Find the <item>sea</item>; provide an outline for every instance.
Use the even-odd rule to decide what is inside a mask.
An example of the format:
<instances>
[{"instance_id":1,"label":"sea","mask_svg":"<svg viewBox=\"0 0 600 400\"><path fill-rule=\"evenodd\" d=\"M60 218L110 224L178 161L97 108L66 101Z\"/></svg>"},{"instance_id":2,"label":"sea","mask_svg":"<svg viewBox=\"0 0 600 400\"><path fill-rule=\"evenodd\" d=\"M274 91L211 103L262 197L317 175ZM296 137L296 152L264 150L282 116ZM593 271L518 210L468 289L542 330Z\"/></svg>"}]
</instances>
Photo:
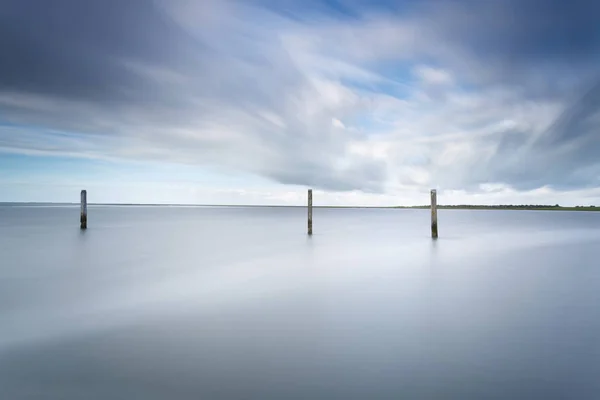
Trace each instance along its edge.
<instances>
[{"instance_id":1,"label":"sea","mask_svg":"<svg viewBox=\"0 0 600 400\"><path fill-rule=\"evenodd\" d=\"M429 210L314 208L314 235L307 236L306 207L88 206L88 230L80 231L77 205L0 205L0 399L402 399L600 399L600 212L476 210L439 210L439 239L431 240Z\"/></svg>"}]
</instances>

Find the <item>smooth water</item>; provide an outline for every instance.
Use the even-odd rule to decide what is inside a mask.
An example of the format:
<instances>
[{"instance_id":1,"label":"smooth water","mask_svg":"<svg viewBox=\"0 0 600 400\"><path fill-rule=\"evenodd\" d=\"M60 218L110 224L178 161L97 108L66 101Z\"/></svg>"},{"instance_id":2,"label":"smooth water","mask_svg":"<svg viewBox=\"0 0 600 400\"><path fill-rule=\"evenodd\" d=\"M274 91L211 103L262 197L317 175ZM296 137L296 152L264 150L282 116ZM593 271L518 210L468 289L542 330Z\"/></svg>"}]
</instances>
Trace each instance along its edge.
<instances>
[{"instance_id":1,"label":"smooth water","mask_svg":"<svg viewBox=\"0 0 600 400\"><path fill-rule=\"evenodd\" d=\"M307 238L305 208L89 207L88 231L80 232L78 207L0 207L0 399L416 399L599 399L600 391L600 212L439 210L440 240L429 239L429 210L359 209L314 209L314 235Z\"/></svg>"}]
</instances>

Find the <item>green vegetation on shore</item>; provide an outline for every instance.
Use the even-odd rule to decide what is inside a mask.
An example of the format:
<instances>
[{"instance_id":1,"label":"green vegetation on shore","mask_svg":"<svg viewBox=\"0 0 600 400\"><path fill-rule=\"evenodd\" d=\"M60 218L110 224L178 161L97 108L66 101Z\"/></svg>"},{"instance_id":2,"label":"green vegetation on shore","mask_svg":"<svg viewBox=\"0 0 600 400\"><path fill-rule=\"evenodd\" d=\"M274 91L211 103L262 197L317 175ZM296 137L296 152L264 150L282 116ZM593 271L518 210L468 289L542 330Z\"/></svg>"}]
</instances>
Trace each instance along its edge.
<instances>
[{"instance_id":1,"label":"green vegetation on shore","mask_svg":"<svg viewBox=\"0 0 600 400\"><path fill-rule=\"evenodd\" d=\"M564 207L559 205L438 205L437 209L477 210L540 210L573 211L600 211L600 208L593 205L587 206ZM421 206L398 206L394 208L413 209L429 209L430 205L425 205Z\"/></svg>"}]
</instances>

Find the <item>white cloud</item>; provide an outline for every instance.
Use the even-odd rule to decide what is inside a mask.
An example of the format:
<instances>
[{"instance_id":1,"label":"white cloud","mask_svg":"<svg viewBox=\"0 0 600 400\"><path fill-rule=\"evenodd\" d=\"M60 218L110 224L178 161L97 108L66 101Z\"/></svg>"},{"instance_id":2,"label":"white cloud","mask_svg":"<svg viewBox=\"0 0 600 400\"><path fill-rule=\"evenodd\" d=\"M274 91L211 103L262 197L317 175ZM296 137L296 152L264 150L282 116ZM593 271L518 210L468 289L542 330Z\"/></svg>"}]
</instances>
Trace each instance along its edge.
<instances>
[{"instance_id":1,"label":"white cloud","mask_svg":"<svg viewBox=\"0 0 600 400\"><path fill-rule=\"evenodd\" d=\"M571 159L583 145L577 142L544 152L539 147L561 113L573 102L569 92L534 97L518 73L502 81L505 71L461 40L462 24L472 24L460 7L443 6L444 14L424 8L424 14L389 15L365 14L358 18L337 19L326 16L310 20L294 18L245 3L230 1L203 1L179 0L159 2L162 13L182 41L170 43L170 58L111 58L112 66L122 68L142 83L139 87L118 87L114 101L81 100L51 93L0 89L0 106L7 119L15 123L48 128L37 133L0 127L0 146L16 151L175 162L204 166L217 165L263 176L281 184L312 186L335 192L343 191L384 192L392 197L403 191L423 193L431 186L460 192L484 192L489 199L501 193L517 196L510 188L520 184L525 191L553 183L554 164L560 156ZM599 162L589 159L580 164L571 160L582 182L589 185L600 168ZM370 194L360 200L378 202ZM565 171L559 178L567 182L570 175ZM56 132L69 132L78 136L65 137ZM294 199L289 193L279 199Z\"/></svg>"},{"instance_id":2,"label":"white cloud","mask_svg":"<svg viewBox=\"0 0 600 400\"><path fill-rule=\"evenodd\" d=\"M332 120L332 125L337 128L344 129L345 129L345 125L338 119L334 118Z\"/></svg>"},{"instance_id":3,"label":"white cloud","mask_svg":"<svg viewBox=\"0 0 600 400\"><path fill-rule=\"evenodd\" d=\"M425 65L418 65L413 69L413 73L426 85L447 85L452 84L454 80L450 72L439 68L435 68Z\"/></svg>"}]
</instances>

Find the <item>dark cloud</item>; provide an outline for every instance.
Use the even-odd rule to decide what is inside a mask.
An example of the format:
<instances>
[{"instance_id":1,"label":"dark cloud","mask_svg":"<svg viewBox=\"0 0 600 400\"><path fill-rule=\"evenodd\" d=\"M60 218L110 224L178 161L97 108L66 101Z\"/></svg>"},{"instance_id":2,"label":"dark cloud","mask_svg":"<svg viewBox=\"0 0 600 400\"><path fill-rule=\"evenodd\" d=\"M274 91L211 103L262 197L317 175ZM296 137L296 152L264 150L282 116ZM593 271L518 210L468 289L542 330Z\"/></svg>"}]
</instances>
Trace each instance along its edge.
<instances>
[{"instance_id":1,"label":"dark cloud","mask_svg":"<svg viewBox=\"0 0 600 400\"><path fill-rule=\"evenodd\" d=\"M600 113L600 80L598 80L579 98L561 114L539 142L538 146L545 146L551 148L557 146L567 146L571 144L586 144L588 139L594 139L600 141L599 121Z\"/></svg>"},{"instance_id":2,"label":"dark cloud","mask_svg":"<svg viewBox=\"0 0 600 400\"><path fill-rule=\"evenodd\" d=\"M448 46L442 50L446 59L451 59L454 66L461 71L461 79L477 84L503 84L521 88L530 98L560 97L571 90L582 78L589 79L594 76L600 63L600 27L596 16L600 14L600 2L589 0L488 0L484 1L472 0L440 1L424 1L420 10L422 19L429 33L433 32L433 38L440 41L440 46Z\"/></svg>"},{"instance_id":3,"label":"dark cloud","mask_svg":"<svg viewBox=\"0 0 600 400\"><path fill-rule=\"evenodd\" d=\"M520 190L528 190L548 186L563 190L598 186L600 173L600 85L598 81L598 66L600 62L600 25L597 18L600 13L600 2L578 0L572 1L550 0L494 0L484 1L470 0L440 1L423 1L417 12L426 32L432 35L433 41L439 40L439 47L429 52L433 60L454 69L466 89L475 91L493 87L515 94L514 100L524 104L561 104L563 109L544 132L538 133L532 128L512 128L479 138L473 137L471 143L479 149L495 148L491 157L475 157L449 168L449 172L440 171L435 174L455 189L474 188L486 182L501 182ZM514 119L514 112L500 114L509 110L500 100L497 118L509 120ZM456 173L464 168L465 163L471 167L469 173ZM477 109L483 116L486 110Z\"/></svg>"},{"instance_id":4,"label":"dark cloud","mask_svg":"<svg viewBox=\"0 0 600 400\"><path fill-rule=\"evenodd\" d=\"M596 17L600 11L600 3L587 0L495 0L487 1L465 0L455 11L451 11L457 2L448 2L449 7L440 9L448 12L445 19L454 32L460 37L462 42L471 47L479 54L503 58L507 62L522 62L531 63L555 61L563 63L572 63L597 57L596 51L600 42L600 28Z\"/></svg>"},{"instance_id":5,"label":"dark cloud","mask_svg":"<svg viewBox=\"0 0 600 400\"><path fill-rule=\"evenodd\" d=\"M0 90L50 95L75 100L91 100L101 102L131 101L133 96L152 96L152 90L146 86L149 82L125 67L124 62L129 61L158 66L171 66L173 60L178 61L192 43L164 15L153 1L139 0L93 0L89 1L69 0L4 0L0 9L0 46L2 50L0 66Z\"/></svg>"},{"instance_id":6,"label":"dark cloud","mask_svg":"<svg viewBox=\"0 0 600 400\"><path fill-rule=\"evenodd\" d=\"M562 190L586 187L595 187L600 185L600 97L600 81L593 84L582 96L571 102L546 131L533 140L529 132L515 131L504 132L499 137L495 153L484 169L487 173L479 176L479 183L484 183L486 177L496 181L505 182L520 190L528 190L544 186L549 186Z\"/></svg>"},{"instance_id":7,"label":"dark cloud","mask_svg":"<svg viewBox=\"0 0 600 400\"><path fill-rule=\"evenodd\" d=\"M213 105L195 101L193 97L211 99L242 108L251 108L255 104L271 106L281 102L276 98L283 90L276 92L271 90L277 85L285 89L297 84L298 76L292 68L286 68L285 54L281 52L275 57L267 51L263 54L249 49L240 48L239 43L221 43L228 40L226 29L216 29L207 36L191 34L165 11L165 3L148 0L58 0L50 2L43 0L8 0L3 2L0 14L0 46L3 50L0 65L0 90L10 93L40 95L59 100L76 101L107 114L125 106L135 105L151 111L145 117L152 119L154 109L161 109L160 119L167 117L174 124L192 112L202 114ZM5 109L12 107L11 115L23 106L8 104ZM255 74L258 69L270 74ZM201 6L211 2L195 2ZM197 24L202 25L203 21L200 17Z\"/></svg>"}]
</instances>

